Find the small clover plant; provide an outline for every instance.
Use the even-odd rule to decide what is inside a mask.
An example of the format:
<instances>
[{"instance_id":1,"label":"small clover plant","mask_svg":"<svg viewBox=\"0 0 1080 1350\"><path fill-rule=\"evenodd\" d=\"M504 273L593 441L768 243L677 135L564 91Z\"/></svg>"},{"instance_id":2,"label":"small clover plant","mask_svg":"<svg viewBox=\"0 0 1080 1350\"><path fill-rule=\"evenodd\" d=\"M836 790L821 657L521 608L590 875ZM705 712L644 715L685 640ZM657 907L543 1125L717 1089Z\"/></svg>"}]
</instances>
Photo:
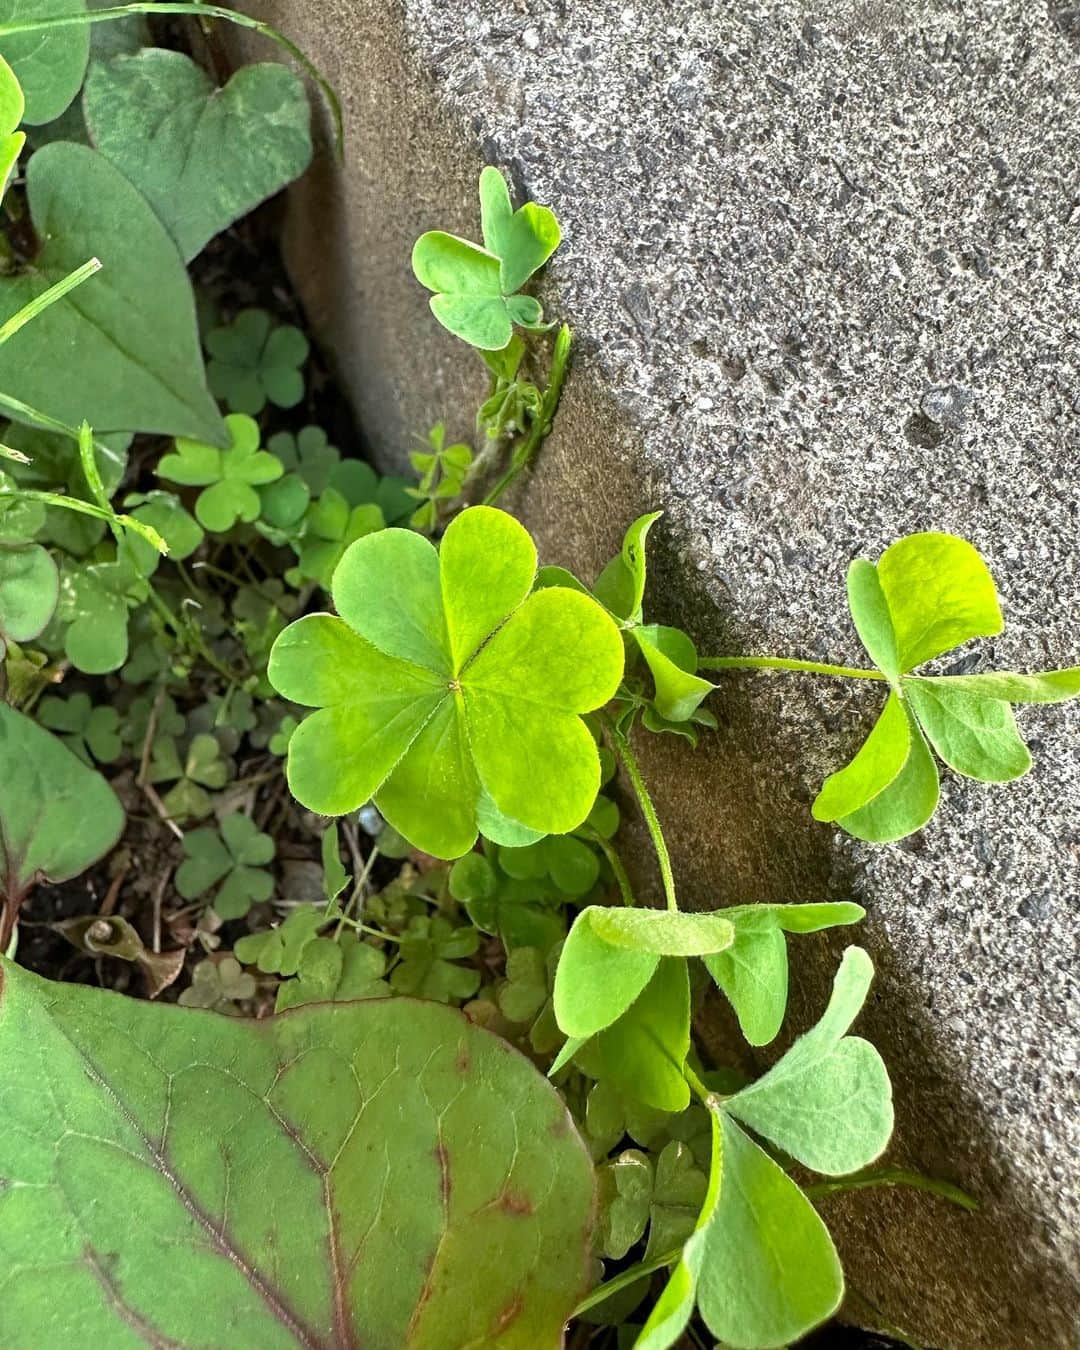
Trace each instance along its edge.
<instances>
[{"instance_id":1,"label":"small clover plant","mask_svg":"<svg viewBox=\"0 0 1080 1350\"><path fill-rule=\"evenodd\" d=\"M270 836L260 832L249 817L235 812L221 821L219 828L207 827L194 830L184 837L185 858L177 870L176 885L180 894L187 899L209 897L214 892L211 902L217 914L223 919L241 918L253 904L268 901L273 889L273 877L264 869L274 858L275 846Z\"/></svg>"},{"instance_id":2,"label":"small clover plant","mask_svg":"<svg viewBox=\"0 0 1080 1350\"><path fill-rule=\"evenodd\" d=\"M1080 667L1023 675L998 671L958 676L911 674L916 668L973 638L996 635L1004 628L994 582L979 553L968 542L947 534L924 533L907 536L887 548L876 565L862 559L853 562L848 574L848 599L859 638L891 691L878 721L854 760L827 780L812 807L816 819L837 822L849 833L872 842L889 842L921 828L934 812L939 796L938 772L930 747L953 771L981 782L1007 782L1025 775L1032 758L1016 727L1012 703L1058 702L1080 694Z\"/></svg>"},{"instance_id":3,"label":"small clover plant","mask_svg":"<svg viewBox=\"0 0 1080 1350\"><path fill-rule=\"evenodd\" d=\"M372 797L384 818L426 852L451 859L470 850L479 831L499 843L518 844L579 827L593 806L600 780L600 755L580 715L605 704L614 692L622 670L622 647L616 627L592 599L559 587L534 593L536 550L525 529L503 512L481 506L462 512L448 528L439 551L418 535L394 528L352 543L333 576L333 597L339 616L311 615L285 629L270 655L269 680L285 699L320 710L303 721L289 742L289 784L301 803L326 815L355 811Z\"/></svg>"},{"instance_id":4,"label":"small clover plant","mask_svg":"<svg viewBox=\"0 0 1080 1350\"><path fill-rule=\"evenodd\" d=\"M529 202L514 212L505 180L500 172L489 165L479 177L483 247L438 230L421 235L414 248L411 262L418 282L434 293L429 303L433 314L444 327L474 347L490 351L502 350L510 343L515 325L533 331L544 328L541 304L534 298L520 293L521 288L550 257L560 243L559 225L550 209Z\"/></svg>"},{"instance_id":5,"label":"small clover plant","mask_svg":"<svg viewBox=\"0 0 1080 1350\"><path fill-rule=\"evenodd\" d=\"M282 464L274 455L260 449L261 435L258 426L250 416L235 412L225 419L231 445L225 451L209 444L183 438L177 438L175 452L165 455L158 465L157 472L160 477L175 483L203 488L195 503L195 514L200 525L210 532L225 533L239 521L250 523L258 518L262 505L257 489L282 477Z\"/></svg>"},{"instance_id":6,"label":"small clover plant","mask_svg":"<svg viewBox=\"0 0 1080 1350\"><path fill-rule=\"evenodd\" d=\"M71 750L88 764L95 761L105 764L114 763L121 755L123 747L120 732L120 716L116 708L104 706L93 707L89 694L77 693L67 698L50 697L42 700L38 710L38 718L43 725L58 733Z\"/></svg>"},{"instance_id":7,"label":"small clover plant","mask_svg":"<svg viewBox=\"0 0 1080 1350\"><path fill-rule=\"evenodd\" d=\"M268 402L285 409L295 407L303 398L304 382L301 370L309 355L309 342L300 330L290 325L275 325L268 313L259 309L246 309L239 312L231 324L213 329L206 337L205 344L210 357L207 367L207 378L213 395L225 402L232 412L254 416L262 411Z\"/></svg>"}]
</instances>

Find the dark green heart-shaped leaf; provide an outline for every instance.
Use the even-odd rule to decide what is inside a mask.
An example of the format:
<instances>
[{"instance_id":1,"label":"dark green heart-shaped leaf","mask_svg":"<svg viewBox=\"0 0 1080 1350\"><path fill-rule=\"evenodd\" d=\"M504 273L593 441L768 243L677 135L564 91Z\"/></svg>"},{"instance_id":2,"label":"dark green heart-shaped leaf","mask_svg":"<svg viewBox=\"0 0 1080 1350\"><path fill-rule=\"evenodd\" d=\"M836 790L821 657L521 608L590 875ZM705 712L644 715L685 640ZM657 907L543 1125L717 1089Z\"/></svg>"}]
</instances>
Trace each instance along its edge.
<instances>
[{"instance_id":1,"label":"dark green heart-shaped leaf","mask_svg":"<svg viewBox=\"0 0 1080 1350\"><path fill-rule=\"evenodd\" d=\"M13 70L25 96L25 109L21 120L33 126L48 123L60 116L78 94L86 70L89 53L89 26L76 24L18 34L0 39L0 53ZM0 0L0 24L32 20L42 20L84 12L87 0Z\"/></svg>"},{"instance_id":2,"label":"dark green heart-shaped leaf","mask_svg":"<svg viewBox=\"0 0 1080 1350\"><path fill-rule=\"evenodd\" d=\"M0 888L6 909L0 944L4 949L21 900L37 879L59 882L81 873L114 845L124 825L124 813L113 791L98 773L90 769L55 736L0 701Z\"/></svg>"},{"instance_id":3,"label":"dark green heart-shaped leaf","mask_svg":"<svg viewBox=\"0 0 1080 1350\"><path fill-rule=\"evenodd\" d=\"M58 142L36 152L27 170L28 203L41 248L31 270L0 282L0 319L7 318L94 255L102 260L102 272L47 309L0 348L0 383L6 392L60 420L77 425L85 418L98 432L137 431L192 436L204 441L222 442L223 424L205 383L197 335L191 285L176 246L139 192L102 156L82 146ZM79 379L56 379L56 353L78 353Z\"/></svg>"},{"instance_id":4,"label":"dark green heart-shaped leaf","mask_svg":"<svg viewBox=\"0 0 1080 1350\"><path fill-rule=\"evenodd\" d=\"M185 54L158 48L147 48L135 54L92 64L82 100L84 112L94 146L119 168L149 201L189 262L210 239L299 176L311 161L309 102L301 79L277 62L244 66L219 90L202 69Z\"/></svg>"},{"instance_id":5,"label":"dark green heart-shaped leaf","mask_svg":"<svg viewBox=\"0 0 1080 1350\"><path fill-rule=\"evenodd\" d=\"M592 1167L563 1104L526 1059L449 1008L394 998L314 1006L255 1022L130 999L76 985L49 984L5 962L0 1017L0 1092L6 1108L0 1150L6 1267L20 1272L0 1307L0 1336L6 1344L36 1344L62 1350L143 1342L180 1347L392 1346L404 1350L471 1345L557 1350L567 1320L589 1277L594 1198Z\"/></svg>"}]
</instances>

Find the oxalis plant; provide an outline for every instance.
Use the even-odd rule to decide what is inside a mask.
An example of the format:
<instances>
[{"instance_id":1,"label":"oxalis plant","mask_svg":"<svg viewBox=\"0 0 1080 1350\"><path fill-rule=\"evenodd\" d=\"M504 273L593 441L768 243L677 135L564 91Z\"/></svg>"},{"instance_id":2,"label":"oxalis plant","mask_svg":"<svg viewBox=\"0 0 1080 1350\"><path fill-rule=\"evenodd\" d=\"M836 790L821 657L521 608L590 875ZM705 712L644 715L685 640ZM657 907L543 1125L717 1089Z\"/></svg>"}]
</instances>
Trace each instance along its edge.
<instances>
[{"instance_id":1,"label":"oxalis plant","mask_svg":"<svg viewBox=\"0 0 1080 1350\"><path fill-rule=\"evenodd\" d=\"M480 244L433 230L418 241L412 263L439 322L478 351L490 381L470 439L454 440L440 422L412 453L415 481L379 477L308 419L307 340L294 325L250 306L197 322L187 264L211 238L303 170L310 155L307 101L294 74L272 63L239 70L220 89L186 54L153 46L146 13L238 21L295 50L265 25L211 5L153 3L85 11L23 0L0 27L0 172L10 176L25 148L21 124L52 129L12 188L11 212L40 236L17 231L0 296L0 403L13 418L0 444L0 890L4 904L0 1012L1 1339L5 1346L221 1345L559 1346L570 1318L655 1350L695 1327L736 1348L788 1345L837 1310L845 1284L816 1202L844 1188L908 1183L970 1205L957 1189L878 1162L893 1126L888 1074L874 1047L850 1033L873 978L866 952L847 948L821 1019L755 1080L702 1061L691 1040L693 1006L711 983L730 1001L749 1046L771 1046L787 1014L788 937L858 922L854 903L742 904L711 914L686 909L634 746L645 731L697 741L713 724L710 671L767 667L884 684L881 716L860 752L821 788L814 815L875 843L919 829L938 802L937 761L975 778L1003 782L1029 767L1011 705L1071 697L1080 672L939 674L924 664L1002 626L993 580L972 546L945 534L915 534L850 570L851 615L872 665L864 670L776 657L699 656L689 634L645 618L649 514L630 524L621 551L592 582L539 564L529 533L496 503L533 461L553 423L571 349L570 330L547 323L529 284L561 239L555 215L533 202L516 208L497 169L481 175ZM182 944L162 951L160 888L152 925L109 906L53 924L76 958L137 973L151 999L178 990L187 950L201 954L173 1007L38 978L14 963L21 907L41 881L62 882L93 866L140 817L155 826ZM617 782L641 810L659 864L660 893L636 894L620 855Z\"/></svg>"}]
</instances>

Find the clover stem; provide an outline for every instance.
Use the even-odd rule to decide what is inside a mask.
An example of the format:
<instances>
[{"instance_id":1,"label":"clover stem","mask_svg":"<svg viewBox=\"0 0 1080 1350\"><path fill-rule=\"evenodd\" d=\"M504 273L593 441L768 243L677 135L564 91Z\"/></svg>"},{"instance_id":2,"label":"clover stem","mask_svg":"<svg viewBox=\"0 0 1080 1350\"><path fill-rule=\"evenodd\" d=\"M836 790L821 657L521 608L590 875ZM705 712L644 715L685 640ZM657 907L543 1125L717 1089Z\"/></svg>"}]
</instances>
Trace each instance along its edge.
<instances>
[{"instance_id":1,"label":"clover stem","mask_svg":"<svg viewBox=\"0 0 1080 1350\"><path fill-rule=\"evenodd\" d=\"M544 438L550 430L560 399L566 373L571 345L571 330L563 323L557 335L553 351L548 384L544 394L539 412L532 420L528 433L514 450L510 466L484 498L483 505L492 506L502 494L528 466Z\"/></svg>"},{"instance_id":2,"label":"clover stem","mask_svg":"<svg viewBox=\"0 0 1080 1350\"><path fill-rule=\"evenodd\" d=\"M190 642L206 662L229 682L230 689L239 683L236 675L216 657L206 644L196 629L183 623L172 612L151 585L147 589L147 595L150 603L181 641Z\"/></svg>"},{"instance_id":3,"label":"clover stem","mask_svg":"<svg viewBox=\"0 0 1080 1350\"><path fill-rule=\"evenodd\" d=\"M622 901L625 906L634 906L634 900L632 887L624 865L613 845L595 829L588 827L581 831L601 849L610 865L619 888Z\"/></svg>"},{"instance_id":4,"label":"clover stem","mask_svg":"<svg viewBox=\"0 0 1080 1350\"><path fill-rule=\"evenodd\" d=\"M703 657L698 659L698 669L713 670L744 669L778 669L845 678L859 678L884 682L888 678L878 670L843 666L791 658L760 656L756 657Z\"/></svg>"},{"instance_id":5,"label":"clover stem","mask_svg":"<svg viewBox=\"0 0 1080 1350\"><path fill-rule=\"evenodd\" d=\"M681 1247L644 1262L635 1264L594 1288L574 1309L572 1316L576 1317L603 1302L616 1293L655 1271L676 1264L682 1255Z\"/></svg>"},{"instance_id":6,"label":"clover stem","mask_svg":"<svg viewBox=\"0 0 1080 1350\"><path fill-rule=\"evenodd\" d=\"M681 1066L684 1078L692 1090L706 1107L714 1106L718 1095L712 1092L708 1088L700 1079L687 1062Z\"/></svg>"},{"instance_id":7,"label":"clover stem","mask_svg":"<svg viewBox=\"0 0 1080 1350\"><path fill-rule=\"evenodd\" d=\"M202 21L208 18L221 19L252 30L273 41L292 56L317 86L329 106L334 127L336 151L341 157L344 135L341 104L334 89L311 60L299 47L274 27L245 14L207 3L176 3L166 0L135 0L135 2L101 9L17 20L0 24L0 39L13 35L120 19L136 14L170 14L198 16Z\"/></svg>"},{"instance_id":8,"label":"clover stem","mask_svg":"<svg viewBox=\"0 0 1080 1350\"><path fill-rule=\"evenodd\" d=\"M678 912L675 884L668 850L658 816L650 794L642 776L635 756L628 740L611 719L605 715L604 720L614 751L624 766L633 788L652 840L660 871L668 910Z\"/></svg>"},{"instance_id":9,"label":"clover stem","mask_svg":"<svg viewBox=\"0 0 1080 1350\"><path fill-rule=\"evenodd\" d=\"M885 1166L841 1179L810 1184L803 1188L806 1194L813 1199L840 1192L883 1186L901 1185L923 1190L945 1199L970 1212L976 1212L979 1208L979 1202L954 1184L943 1180L929 1177L902 1167Z\"/></svg>"}]
</instances>

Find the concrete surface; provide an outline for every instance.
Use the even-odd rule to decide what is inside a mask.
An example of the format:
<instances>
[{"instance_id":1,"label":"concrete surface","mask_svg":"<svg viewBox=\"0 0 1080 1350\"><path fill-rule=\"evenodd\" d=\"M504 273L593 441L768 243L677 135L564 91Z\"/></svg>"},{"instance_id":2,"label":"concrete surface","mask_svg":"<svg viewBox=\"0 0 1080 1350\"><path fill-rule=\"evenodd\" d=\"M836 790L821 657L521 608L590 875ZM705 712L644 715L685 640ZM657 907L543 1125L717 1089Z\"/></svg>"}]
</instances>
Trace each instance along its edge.
<instances>
[{"instance_id":1,"label":"concrete surface","mask_svg":"<svg viewBox=\"0 0 1080 1350\"><path fill-rule=\"evenodd\" d=\"M940 528L967 535L988 556L1002 593L1008 632L963 658L982 666L1033 668L1078 661L1077 489L1080 482L1080 17L1067 0L841 0L810 6L791 0L454 0L259 0L250 7L298 39L342 90L350 134L343 169L327 153L293 198L287 251L315 327L332 347L377 456L394 463L437 416L468 434L480 365L433 323L407 265L415 235L436 225L476 237L475 175L484 159L507 169L521 190L557 209L566 239L543 289L548 312L574 324L578 354L556 431L520 507L552 560L592 574L639 511L662 507L651 616L690 624L703 649L860 660L844 606L844 567L911 529ZM855 895L870 911L862 932L880 973L862 1028L885 1052L899 1100L895 1158L968 1186L985 1205L975 1218L914 1192L867 1192L826 1203L853 1288L923 1343L966 1350L1046 1350L1079 1345L1076 913L1080 891L1080 716L1075 708L1023 712L1037 767L1020 785L984 789L947 775L935 822L906 843L875 850L811 822L808 806L824 774L845 761L878 709L874 694L814 679L732 676L713 702L722 726L694 756L666 739L641 746L688 896L697 903ZM793 951L795 1026L819 1011L842 941L823 936ZM867 1303L851 1300L851 1316L873 1322Z\"/></svg>"}]
</instances>

